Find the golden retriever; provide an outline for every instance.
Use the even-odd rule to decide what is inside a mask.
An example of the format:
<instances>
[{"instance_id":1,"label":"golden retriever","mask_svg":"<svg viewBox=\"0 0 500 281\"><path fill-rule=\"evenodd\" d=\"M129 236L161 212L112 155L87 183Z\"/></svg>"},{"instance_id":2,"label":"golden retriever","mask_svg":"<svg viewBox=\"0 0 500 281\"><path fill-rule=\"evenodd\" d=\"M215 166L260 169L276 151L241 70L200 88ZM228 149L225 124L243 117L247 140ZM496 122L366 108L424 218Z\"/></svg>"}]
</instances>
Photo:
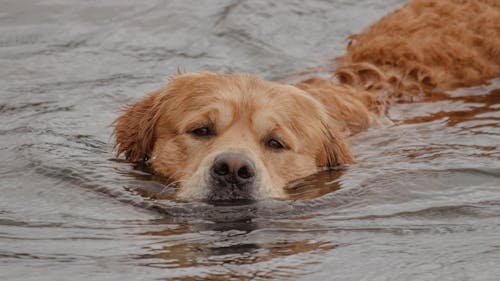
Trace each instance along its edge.
<instances>
[{"instance_id":1,"label":"golden retriever","mask_svg":"<svg viewBox=\"0 0 500 281\"><path fill-rule=\"evenodd\" d=\"M425 94L484 83L489 79L500 75L500 2L496 0L414 0L380 20L361 33L351 36L345 55L339 59L336 74L338 81L316 78L309 79L294 85L286 85L264 80L256 76L244 74L218 74L209 72L181 73L171 78L167 85L127 108L115 122L115 133L118 155L123 153L129 162L145 161L154 171L175 181L179 187L178 198L188 200L256 200L264 198L287 198L283 188L290 181L315 173L325 168L356 162L346 142L346 137L386 121L385 113L391 102L398 99L413 99Z\"/></svg>"}]
</instances>

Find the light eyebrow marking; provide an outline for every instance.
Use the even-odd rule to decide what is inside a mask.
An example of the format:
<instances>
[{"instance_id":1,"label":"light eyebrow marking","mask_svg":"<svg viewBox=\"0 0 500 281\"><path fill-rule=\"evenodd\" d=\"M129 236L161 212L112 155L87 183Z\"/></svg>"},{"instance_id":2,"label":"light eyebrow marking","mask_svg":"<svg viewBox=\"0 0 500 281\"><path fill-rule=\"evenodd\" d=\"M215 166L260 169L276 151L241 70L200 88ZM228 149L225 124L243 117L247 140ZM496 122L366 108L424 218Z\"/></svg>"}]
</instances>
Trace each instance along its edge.
<instances>
[{"instance_id":1,"label":"light eyebrow marking","mask_svg":"<svg viewBox=\"0 0 500 281\"><path fill-rule=\"evenodd\" d=\"M232 122L233 116L233 112L232 107L224 103L216 103L211 105L201 108L195 111L188 112L186 116L182 118L182 122L178 123L178 130L182 132L188 130L195 129L195 126L209 125L214 127L216 129L221 129L227 127Z\"/></svg>"},{"instance_id":2,"label":"light eyebrow marking","mask_svg":"<svg viewBox=\"0 0 500 281\"><path fill-rule=\"evenodd\" d=\"M298 140L295 134L283 123L278 120L283 119L280 116L273 112L256 112L252 117L253 127L255 131L258 135L262 142L266 141L270 138L274 137L284 142L287 147L292 150L298 150Z\"/></svg>"}]
</instances>

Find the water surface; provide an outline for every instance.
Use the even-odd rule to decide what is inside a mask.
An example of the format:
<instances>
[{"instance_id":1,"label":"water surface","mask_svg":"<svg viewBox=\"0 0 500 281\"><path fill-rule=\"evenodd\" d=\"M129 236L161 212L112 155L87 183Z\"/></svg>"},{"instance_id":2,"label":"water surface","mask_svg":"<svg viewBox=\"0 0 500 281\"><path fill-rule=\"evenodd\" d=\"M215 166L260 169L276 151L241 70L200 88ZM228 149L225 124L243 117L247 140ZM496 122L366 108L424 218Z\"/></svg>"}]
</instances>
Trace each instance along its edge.
<instances>
[{"instance_id":1,"label":"water surface","mask_svg":"<svg viewBox=\"0 0 500 281\"><path fill-rule=\"evenodd\" d=\"M347 35L357 32L403 2L374 0L355 1L117 1L2 1L0 17L0 280L168 280L238 279L343 280L497 280L500 275L500 80L494 80L490 85L455 91L449 97L397 105L389 112L396 124L389 127L372 129L350 139L353 150L360 163L347 168L323 173L295 182L290 188L293 200L261 202L244 206L213 206L203 203L184 203L169 199L174 191L160 179L114 157L110 126L122 106L161 86L179 66L188 71L205 69L224 72L251 72L273 80L290 81L310 74L324 76L332 67L328 60L342 53Z\"/></svg>"}]
</instances>

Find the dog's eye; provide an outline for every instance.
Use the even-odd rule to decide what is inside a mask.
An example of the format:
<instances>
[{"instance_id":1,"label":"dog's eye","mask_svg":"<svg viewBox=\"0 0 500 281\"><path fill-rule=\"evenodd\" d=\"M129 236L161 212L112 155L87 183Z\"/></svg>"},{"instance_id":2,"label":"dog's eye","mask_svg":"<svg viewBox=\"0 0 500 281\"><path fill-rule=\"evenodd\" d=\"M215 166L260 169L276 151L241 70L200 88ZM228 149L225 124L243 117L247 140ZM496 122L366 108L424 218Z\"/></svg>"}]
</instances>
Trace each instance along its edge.
<instances>
[{"instance_id":1,"label":"dog's eye","mask_svg":"<svg viewBox=\"0 0 500 281\"><path fill-rule=\"evenodd\" d=\"M280 142L274 139L271 139L267 141L266 145L270 148L278 150L280 150L285 148L283 144Z\"/></svg>"},{"instance_id":2,"label":"dog's eye","mask_svg":"<svg viewBox=\"0 0 500 281\"><path fill-rule=\"evenodd\" d=\"M208 127L202 127L195 129L191 131L191 134L198 137L206 137L211 136L213 135L213 131Z\"/></svg>"}]
</instances>

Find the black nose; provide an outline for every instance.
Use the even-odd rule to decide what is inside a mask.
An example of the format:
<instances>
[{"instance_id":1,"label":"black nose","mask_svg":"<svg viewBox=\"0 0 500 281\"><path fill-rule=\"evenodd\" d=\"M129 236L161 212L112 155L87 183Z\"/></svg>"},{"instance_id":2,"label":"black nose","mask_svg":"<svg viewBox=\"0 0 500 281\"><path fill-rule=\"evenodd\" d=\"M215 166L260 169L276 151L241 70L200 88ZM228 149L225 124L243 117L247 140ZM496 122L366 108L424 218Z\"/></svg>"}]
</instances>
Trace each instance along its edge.
<instances>
[{"instance_id":1,"label":"black nose","mask_svg":"<svg viewBox=\"0 0 500 281\"><path fill-rule=\"evenodd\" d=\"M216 157L214 161L210 172L212 177L219 182L225 184L229 184L234 185L239 187L248 184L253 183L256 174L255 169L255 165L249 158L242 154L238 153L222 153Z\"/></svg>"}]
</instances>

